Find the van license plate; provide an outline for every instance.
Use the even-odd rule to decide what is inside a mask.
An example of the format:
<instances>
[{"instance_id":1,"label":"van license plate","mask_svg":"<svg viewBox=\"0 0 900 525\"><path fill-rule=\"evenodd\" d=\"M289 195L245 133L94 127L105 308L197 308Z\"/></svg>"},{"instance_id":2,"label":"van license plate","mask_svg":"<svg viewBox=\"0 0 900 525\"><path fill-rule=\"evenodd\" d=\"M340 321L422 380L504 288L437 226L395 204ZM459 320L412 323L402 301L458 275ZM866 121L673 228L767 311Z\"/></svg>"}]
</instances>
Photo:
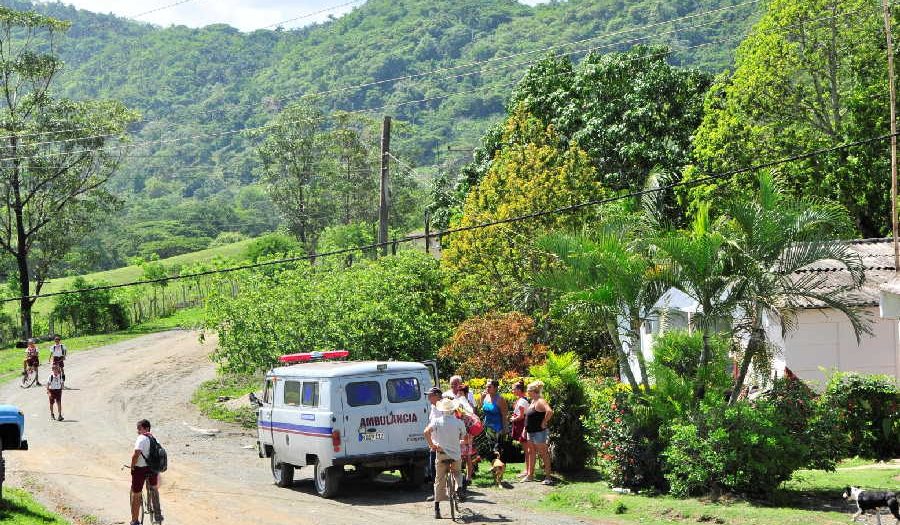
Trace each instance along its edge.
<instances>
[{"instance_id":1,"label":"van license plate","mask_svg":"<svg viewBox=\"0 0 900 525\"><path fill-rule=\"evenodd\" d=\"M366 441L385 440L385 432L368 432L360 434L362 441Z\"/></svg>"}]
</instances>

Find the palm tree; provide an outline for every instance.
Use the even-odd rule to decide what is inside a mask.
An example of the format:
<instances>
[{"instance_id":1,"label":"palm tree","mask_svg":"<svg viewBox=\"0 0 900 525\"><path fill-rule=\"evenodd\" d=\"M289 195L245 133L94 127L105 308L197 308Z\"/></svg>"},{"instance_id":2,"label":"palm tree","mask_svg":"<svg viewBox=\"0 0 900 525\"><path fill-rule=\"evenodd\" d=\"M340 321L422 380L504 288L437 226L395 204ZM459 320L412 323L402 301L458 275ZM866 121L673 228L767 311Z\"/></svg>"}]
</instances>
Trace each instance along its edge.
<instances>
[{"instance_id":1,"label":"palm tree","mask_svg":"<svg viewBox=\"0 0 900 525\"><path fill-rule=\"evenodd\" d=\"M693 323L701 332L703 341L694 384L695 401L705 397L706 387L704 377L712 356L711 338L723 322L729 322L737 300L735 283L738 272L729 239L722 233L720 224L710 224L708 202L700 205L690 230L669 232L653 240L661 276L669 285L679 289L694 300L700 306Z\"/></svg>"},{"instance_id":2,"label":"palm tree","mask_svg":"<svg viewBox=\"0 0 900 525\"><path fill-rule=\"evenodd\" d=\"M538 247L556 256L561 266L537 275L534 281L540 286L562 292L571 306L590 308L599 315L615 347L620 368L636 394L641 391L632 369L631 357L637 362L644 390L649 390L649 380L641 342L640 329L644 318L664 291L661 282L655 278L656 268L649 256L646 243L640 240L641 227L636 221L610 220L593 232L578 234L554 233L538 240ZM623 336L627 344L623 345Z\"/></svg>"},{"instance_id":3,"label":"palm tree","mask_svg":"<svg viewBox=\"0 0 900 525\"><path fill-rule=\"evenodd\" d=\"M732 199L725 208L736 257L741 270L734 290L739 299L737 328L746 332L748 341L742 357L738 375L735 379L729 403L737 401L752 361L770 348L764 327L765 318L779 319L785 333L793 327L792 318L796 309L813 304L834 308L848 317L859 341L862 334L871 332L868 321L853 304L853 293L863 284L864 276L862 260L838 235L853 228L844 207L812 200L790 197L783 193L769 174L759 176L759 190L751 199ZM846 269L850 279L844 287L825 287L826 278L819 272L796 272L822 260Z\"/></svg>"}]
</instances>

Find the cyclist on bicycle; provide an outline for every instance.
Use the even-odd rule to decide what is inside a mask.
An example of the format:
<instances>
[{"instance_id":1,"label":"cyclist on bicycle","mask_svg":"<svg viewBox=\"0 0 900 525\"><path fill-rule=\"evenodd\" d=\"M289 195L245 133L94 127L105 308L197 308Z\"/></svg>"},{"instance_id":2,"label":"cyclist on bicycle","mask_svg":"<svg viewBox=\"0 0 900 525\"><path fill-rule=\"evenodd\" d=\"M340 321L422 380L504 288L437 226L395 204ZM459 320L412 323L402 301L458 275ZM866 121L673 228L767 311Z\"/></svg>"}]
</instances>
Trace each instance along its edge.
<instances>
[{"instance_id":1,"label":"cyclist on bicycle","mask_svg":"<svg viewBox=\"0 0 900 525\"><path fill-rule=\"evenodd\" d=\"M53 366L59 366L62 376L63 382L65 379L64 362L67 354L67 350L64 344L61 343L61 339L59 335L54 336L54 344L51 348L51 353L50 364Z\"/></svg>"},{"instance_id":2,"label":"cyclist on bicycle","mask_svg":"<svg viewBox=\"0 0 900 525\"><path fill-rule=\"evenodd\" d=\"M145 481L149 484L153 491L158 491L159 476L148 467L145 457L150 453L151 424L148 420L142 419L137 424L138 437L135 442L131 462L131 525L140 525L139 517L142 510L142 491ZM164 520L157 500L153 506L156 513L154 521L160 523Z\"/></svg>"},{"instance_id":3,"label":"cyclist on bicycle","mask_svg":"<svg viewBox=\"0 0 900 525\"><path fill-rule=\"evenodd\" d=\"M39 355L39 350L36 346L36 339L30 338L27 343L26 356L23 362L23 376L26 376L28 367L33 367L37 376L40 362ZM38 378L37 385L41 385Z\"/></svg>"},{"instance_id":4,"label":"cyclist on bicycle","mask_svg":"<svg viewBox=\"0 0 900 525\"><path fill-rule=\"evenodd\" d=\"M435 404L436 410L440 411L440 415L430 421L424 433L427 442L430 449L436 452L436 472L434 484L434 504L435 518L440 520L441 516L439 502L449 500L449 491L461 486L460 471L461 453L460 440L466 436L466 429L464 423L454 415L458 404L452 399L442 399ZM455 482L455 487L447 487L447 477L448 469L453 475ZM461 494L457 493L457 497L461 500Z\"/></svg>"}]
</instances>

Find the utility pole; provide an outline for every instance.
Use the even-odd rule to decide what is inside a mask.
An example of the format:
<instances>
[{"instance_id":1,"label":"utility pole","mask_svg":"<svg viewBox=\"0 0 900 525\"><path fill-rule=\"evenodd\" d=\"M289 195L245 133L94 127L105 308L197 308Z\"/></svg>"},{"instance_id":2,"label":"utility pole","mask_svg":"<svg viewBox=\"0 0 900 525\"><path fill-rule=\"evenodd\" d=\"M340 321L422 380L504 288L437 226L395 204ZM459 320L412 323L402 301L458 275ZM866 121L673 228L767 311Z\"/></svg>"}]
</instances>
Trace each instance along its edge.
<instances>
[{"instance_id":1,"label":"utility pole","mask_svg":"<svg viewBox=\"0 0 900 525\"><path fill-rule=\"evenodd\" d=\"M382 256L387 255L388 230L388 226L390 203L390 194L389 173L391 120L391 116L384 116L383 122L381 144L381 162L380 195L379 220L378 242L381 246Z\"/></svg>"},{"instance_id":2,"label":"utility pole","mask_svg":"<svg viewBox=\"0 0 900 525\"><path fill-rule=\"evenodd\" d=\"M898 242L898 217L897 208L898 186L897 144L896 108L894 74L893 51L891 20L891 13L888 0L882 0L887 52L890 110L891 154L891 178L892 184L891 199L892 225L895 273L900 271L900 242Z\"/></svg>"}]
</instances>

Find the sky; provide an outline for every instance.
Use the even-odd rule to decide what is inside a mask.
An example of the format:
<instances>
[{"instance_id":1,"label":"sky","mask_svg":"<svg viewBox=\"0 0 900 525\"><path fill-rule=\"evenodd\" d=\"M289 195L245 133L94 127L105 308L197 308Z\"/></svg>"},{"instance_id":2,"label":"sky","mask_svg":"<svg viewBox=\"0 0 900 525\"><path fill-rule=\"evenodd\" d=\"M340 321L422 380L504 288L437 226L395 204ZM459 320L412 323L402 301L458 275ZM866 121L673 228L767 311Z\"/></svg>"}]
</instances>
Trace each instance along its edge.
<instances>
[{"instance_id":1,"label":"sky","mask_svg":"<svg viewBox=\"0 0 900 525\"><path fill-rule=\"evenodd\" d=\"M329 15L339 16L362 4L363 0L157 0L61 0L82 9L102 13L110 13L163 26L176 25L199 27L217 23L224 23L245 31L267 28L272 29L279 24L286 28L292 28L326 20ZM531 6L546 0L519 0Z\"/></svg>"}]
</instances>

